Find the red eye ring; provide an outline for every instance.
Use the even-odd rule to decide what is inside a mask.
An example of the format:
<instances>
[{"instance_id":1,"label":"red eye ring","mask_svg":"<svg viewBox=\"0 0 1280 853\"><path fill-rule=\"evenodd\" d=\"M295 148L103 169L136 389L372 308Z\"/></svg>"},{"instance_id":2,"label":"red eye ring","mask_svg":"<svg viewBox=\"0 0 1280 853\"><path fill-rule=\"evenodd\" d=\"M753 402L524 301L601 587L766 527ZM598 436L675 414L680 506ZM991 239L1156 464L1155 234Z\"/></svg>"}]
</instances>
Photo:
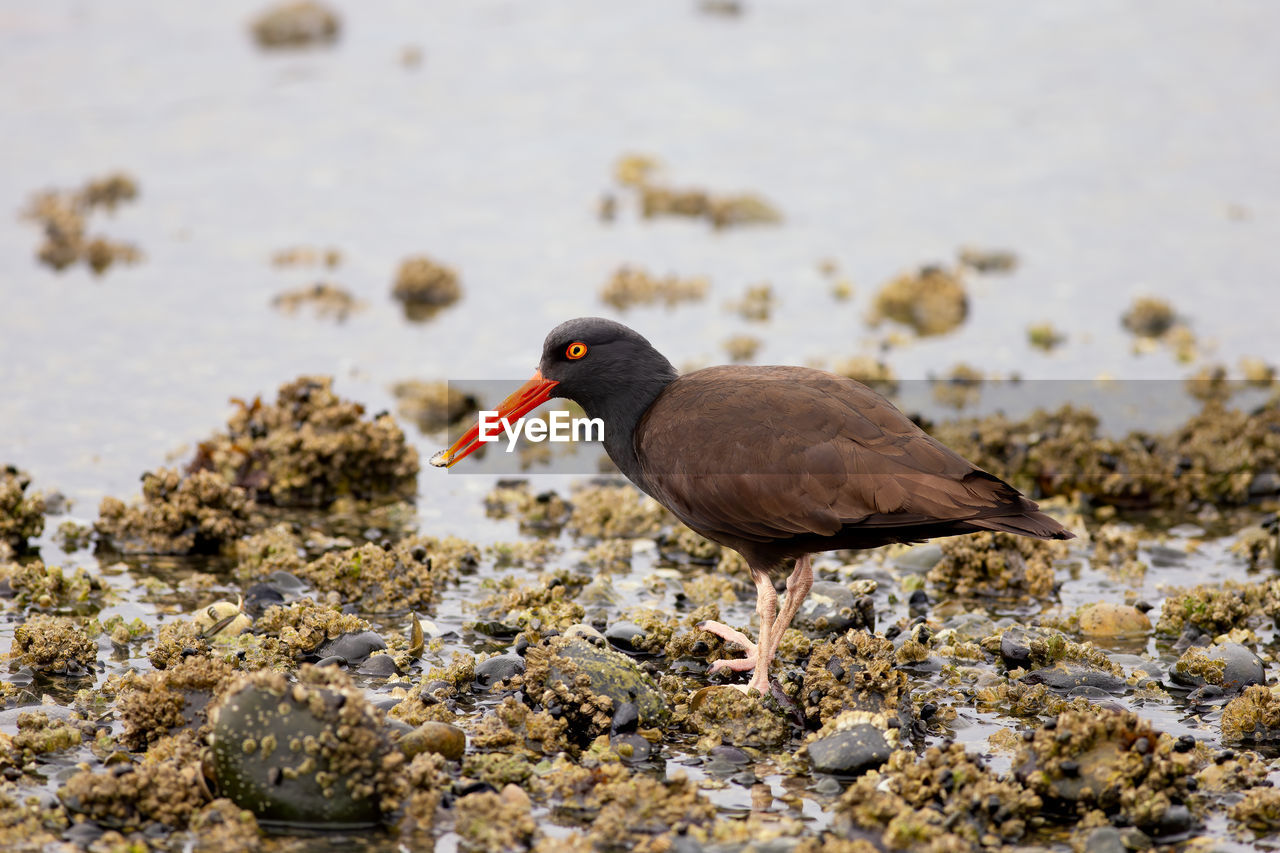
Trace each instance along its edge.
<instances>
[{"instance_id":1,"label":"red eye ring","mask_svg":"<svg viewBox=\"0 0 1280 853\"><path fill-rule=\"evenodd\" d=\"M565 350L565 357L571 360L576 360L582 358L587 354L588 348L586 344L581 342L573 342Z\"/></svg>"}]
</instances>

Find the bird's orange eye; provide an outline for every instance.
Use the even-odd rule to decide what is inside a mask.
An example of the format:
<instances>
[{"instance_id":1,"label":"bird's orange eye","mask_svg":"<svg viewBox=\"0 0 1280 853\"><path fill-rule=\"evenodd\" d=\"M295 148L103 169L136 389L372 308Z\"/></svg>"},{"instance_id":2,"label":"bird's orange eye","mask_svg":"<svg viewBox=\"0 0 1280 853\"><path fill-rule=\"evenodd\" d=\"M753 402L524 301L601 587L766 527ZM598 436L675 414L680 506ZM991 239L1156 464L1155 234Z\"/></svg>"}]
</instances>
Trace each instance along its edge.
<instances>
[{"instance_id":1,"label":"bird's orange eye","mask_svg":"<svg viewBox=\"0 0 1280 853\"><path fill-rule=\"evenodd\" d=\"M585 356L588 350L587 344L580 342L574 342L567 347L565 354L568 359L574 360L579 359Z\"/></svg>"}]
</instances>

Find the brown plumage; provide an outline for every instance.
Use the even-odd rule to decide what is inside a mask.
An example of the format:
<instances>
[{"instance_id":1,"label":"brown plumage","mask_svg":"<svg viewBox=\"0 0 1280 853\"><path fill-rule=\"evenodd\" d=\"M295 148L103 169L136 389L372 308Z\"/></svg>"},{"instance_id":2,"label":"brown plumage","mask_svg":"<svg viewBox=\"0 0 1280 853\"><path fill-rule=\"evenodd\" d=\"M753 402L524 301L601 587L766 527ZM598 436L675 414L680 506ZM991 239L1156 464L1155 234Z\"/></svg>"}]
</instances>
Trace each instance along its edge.
<instances>
[{"instance_id":1,"label":"brown plumage","mask_svg":"<svg viewBox=\"0 0 1280 853\"><path fill-rule=\"evenodd\" d=\"M533 379L499 406L499 417L520 417L553 396L572 399L605 424L605 449L622 473L698 533L743 554L756 585L760 633L759 644L721 623L707 622L701 627L746 649L746 658L717 661L712 669L754 670L749 688L768 691L768 668L783 634L812 584L811 554L822 551L865 548L992 529L1044 539L1068 539L1074 536L1009 485L973 465L925 433L885 399L856 381L810 368L722 366L680 375L642 336L620 324L594 317L562 323L547 336L539 368ZM432 462L451 466L478 447L476 426ZM794 557L781 613L771 576Z\"/></svg>"},{"instance_id":2,"label":"brown plumage","mask_svg":"<svg viewBox=\"0 0 1280 853\"><path fill-rule=\"evenodd\" d=\"M788 558L817 551L866 548L983 530L999 530L1045 538L1062 538L1063 528L1008 484L979 469L924 432L884 398L854 380L807 368L723 366L696 371L673 381L644 413L633 434L642 474L651 494L693 530L743 554L750 565L774 571Z\"/></svg>"}]
</instances>

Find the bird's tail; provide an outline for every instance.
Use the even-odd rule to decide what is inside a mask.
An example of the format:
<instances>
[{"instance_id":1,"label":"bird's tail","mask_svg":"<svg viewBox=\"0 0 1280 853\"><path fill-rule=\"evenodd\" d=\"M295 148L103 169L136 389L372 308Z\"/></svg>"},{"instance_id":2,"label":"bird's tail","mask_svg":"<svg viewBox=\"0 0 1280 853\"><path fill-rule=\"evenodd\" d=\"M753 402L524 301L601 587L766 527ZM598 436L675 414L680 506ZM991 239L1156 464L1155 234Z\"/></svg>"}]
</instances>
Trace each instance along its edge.
<instances>
[{"instance_id":1,"label":"bird's tail","mask_svg":"<svg viewBox=\"0 0 1280 853\"><path fill-rule=\"evenodd\" d=\"M1053 518L1039 511L1028 511L1020 514L971 519L967 522L975 528L996 531L1000 531L1042 539L1052 539L1065 540L1075 538L1075 534L1065 528Z\"/></svg>"}]
</instances>

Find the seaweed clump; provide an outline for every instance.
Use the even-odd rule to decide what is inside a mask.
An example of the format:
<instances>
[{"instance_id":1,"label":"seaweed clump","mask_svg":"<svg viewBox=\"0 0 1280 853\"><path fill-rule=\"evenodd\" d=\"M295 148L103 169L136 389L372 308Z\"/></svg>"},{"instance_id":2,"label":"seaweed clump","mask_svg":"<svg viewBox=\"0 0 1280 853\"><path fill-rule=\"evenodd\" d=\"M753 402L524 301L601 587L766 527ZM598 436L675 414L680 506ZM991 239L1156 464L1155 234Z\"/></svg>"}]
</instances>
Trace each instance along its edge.
<instances>
[{"instance_id":1,"label":"seaweed clump","mask_svg":"<svg viewBox=\"0 0 1280 853\"><path fill-rule=\"evenodd\" d=\"M234 542L248 530L250 523L250 500L245 490L208 471L197 471L185 478L176 470L162 468L142 475L142 503L130 506L110 495L102 500L95 529L109 547L128 553L171 554L216 554L230 549Z\"/></svg>"},{"instance_id":2,"label":"seaweed clump","mask_svg":"<svg viewBox=\"0 0 1280 853\"><path fill-rule=\"evenodd\" d=\"M251 24L251 31L258 45L265 49L294 48L320 44L327 44L336 40L340 32L340 19L336 13L324 5L313 0L297 0L276 5L259 15Z\"/></svg>"},{"instance_id":3,"label":"seaweed clump","mask_svg":"<svg viewBox=\"0 0 1280 853\"><path fill-rule=\"evenodd\" d=\"M1040 795L1014 782L997 777L978 757L968 754L961 744L953 743L928 749L918 760L911 750L897 750L879 771L871 771L858 778L844 793L835 807L837 828L844 835L860 830L878 832L885 849L967 850L1016 843L1042 824Z\"/></svg>"},{"instance_id":4,"label":"seaweed clump","mask_svg":"<svg viewBox=\"0 0 1280 853\"><path fill-rule=\"evenodd\" d=\"M615 271L600 293L601 301L622 311L637 305L648 305L660 302L669 309L682 302L698 301L705 297L710 282L704 277L681 278L673 274L662 277L655 276L642 269L624 266Z\"/></svg>"},{"instance_id":5,"label":"seaweed clump","mask_svg":"<svg viewBox=\"0 0 1280 853\"><path fill-rule=\"evenodd\" d=\"M940 335L952 331L965 321L968 311L968 301L963 282L958 274L933 266L925 266L916 273L904 274L892 280L879 291L868 319L872 325L878 325L886 319L911 327L921 337Z\"/></svg>"},{"instance_id":6,"label":"seaweed clump","mask_svg":"<svg viewBox=\"0 0 1280 853\"><path fill-rule=\"evenodd\" d=\"M139 193L135 179L124 173L113 173L98 179L93 179L77 190L48 190L35 194L24 213L24 217L42 224L46 239L37 252L38 260L59 271L82 261L96 274L103 274L114 262L133 263L141 259L141 252L132 244L113 241L101 236L91 237L86 234L86 219L97 207L112 211L121 202L134 200Z\"/></svg>"},{"instance_id":7,"label":"seaweed clump","mask_svg":"<svg viewBox=\"0 0 1280 853\"><path fill-rule=\"evenodd\" d=\"M417 449L407 443L403 432L390 415L384 412L366 420L364 405L341 399L332 391L332 378L305 376L280 387L276 404L264 404L259 397L249 404L239 401L225 432L201 444L188 470L214 472L232 485L246 489L256 501L283 507L328 507L341 498L374 501L411 498L415 493L419 462Z\"/></svg>"},{"instance_id":8,"label":"seaweed clump","mask_svg":"<svg viewBox=\"0 0 1280 853\"><path fill-rule=\"evenodd\" d=\"M656 159L641 155L626 155L618 161L615 171L618 184L635 191L639 201L641 215L646 219L664 216L679 216L706 220L716 229L752 224L769 224L779 222L782 217L775 207L762 197L753 193L719 194L696 188L673 188L657 181L660 165Z\"/></svg>"},{"instance_id":9,"label":"seaweed clump","mask_svg":"<svg viewBox=\"0 0 1280 853\"><path fill-rule=\"evenodd\" d=\"M101 595L104 589L99 579L80 567L67 570L59 566L47 566L37 559L29 562L20 563L16 562L0 563L0 587L5 593L0 600L13 607L32 607L47 610L85 604L93 597Z\"/></svg>"},{"instance_id":10,"label":"seaweed clump","mask_svg":"<svg viewBox=\"0 0 1280 853\"><path fill-rule=\"evenodd\" d=\"M392 293L393 297L401 302L406 318L415 322L430 319L438 311L455 303L461 296L462 290L456 271L425 256L415 256L405 260L398 270Z\"/></svg>"},{"instance_id":11,"label":"seaweed clump","mask_svg":"<svg viewBox=\"0 0 1280 853\"><path fill-rule=\"evenodd\" d=\"M1280 471L1280 398L1248 413L1211 402L1179 428L1158 436L1135 431L1120 439L1101 435L1098 417L1090 411L1066 406L1052 413L1040 410L1017 422L999 414L980 419L964 419L931 425L932 435L978 465L1032 494L1071 495L1080 491L1098 503L1134 509L1167 507L1195 511L1195 504L1238 505L1275 495Z\"/></svg>"},{"instance_id":12,"label":"seaweed clump","mask_svg":"<svg viewBox=\"0 0 1280 853\"><path fill-rule=\"evenodd\" d=\"M944 539L940 544L944 557L927 573L929 582L950 593L962 596L1004 596L1022 594L1044 598L1052 593L1054 582L1053 561L1066 555L1067 543L1057 540L1039 540L1002 532L981 532L974 535Z\"/></svg>"},{"instance_id":13,"label":"seaweed clump","mask_svg":"<svg viewBox=\"0 0 1280 853\"><path fill-rule=\"evenodd\" d=\"M1188 782L1203 762L1187 744L1159 732L1132 712L1078 702L1036 730L1026 742L1014 764L1016 778L1043 800L1047 811L1067 820L1084 819L1095 809L1150 832L1163 835L1162 828L1191 821L1187 805L1195 785Z\"/></svg>"},{"instance_id":14,"label":"seaweed clump","mask_svg":"<svg viewBox=\"0 0 1280 853\"><path fill-rule=\"evenodd\" d=\"M418 380L407 380L393 384L391 391L398 401L398 411L401 417L415 422L422 433L438 432L476 412L479 405L477 398L461 391L445 382L430 382Z\"/></svg>"},{"instance_id":15,"label":"seaweed clump","mask_svg":"<svg viewBox=\"0 0 1280 853\"><path fill-rule=\"evenodd\" d=\"M81 625L71 618L34 613L15 629L10 656L41 672L72 677L80 677L89 674L97 659L98 647Z\"/></svg>"},{"instance_id":16,"label":"seaweed clump","mask_svg":"<svg viewBox=\"0 0 1280 853\"><path fill-rule=\"evenodd\" d=\"M30 482L30 476L12 466L4 466L0 471L0 558L30 551L28 540L36 538L43 532L44 526L45 501L40 493L26 493Z\"/></svg>"}]
</instances>

